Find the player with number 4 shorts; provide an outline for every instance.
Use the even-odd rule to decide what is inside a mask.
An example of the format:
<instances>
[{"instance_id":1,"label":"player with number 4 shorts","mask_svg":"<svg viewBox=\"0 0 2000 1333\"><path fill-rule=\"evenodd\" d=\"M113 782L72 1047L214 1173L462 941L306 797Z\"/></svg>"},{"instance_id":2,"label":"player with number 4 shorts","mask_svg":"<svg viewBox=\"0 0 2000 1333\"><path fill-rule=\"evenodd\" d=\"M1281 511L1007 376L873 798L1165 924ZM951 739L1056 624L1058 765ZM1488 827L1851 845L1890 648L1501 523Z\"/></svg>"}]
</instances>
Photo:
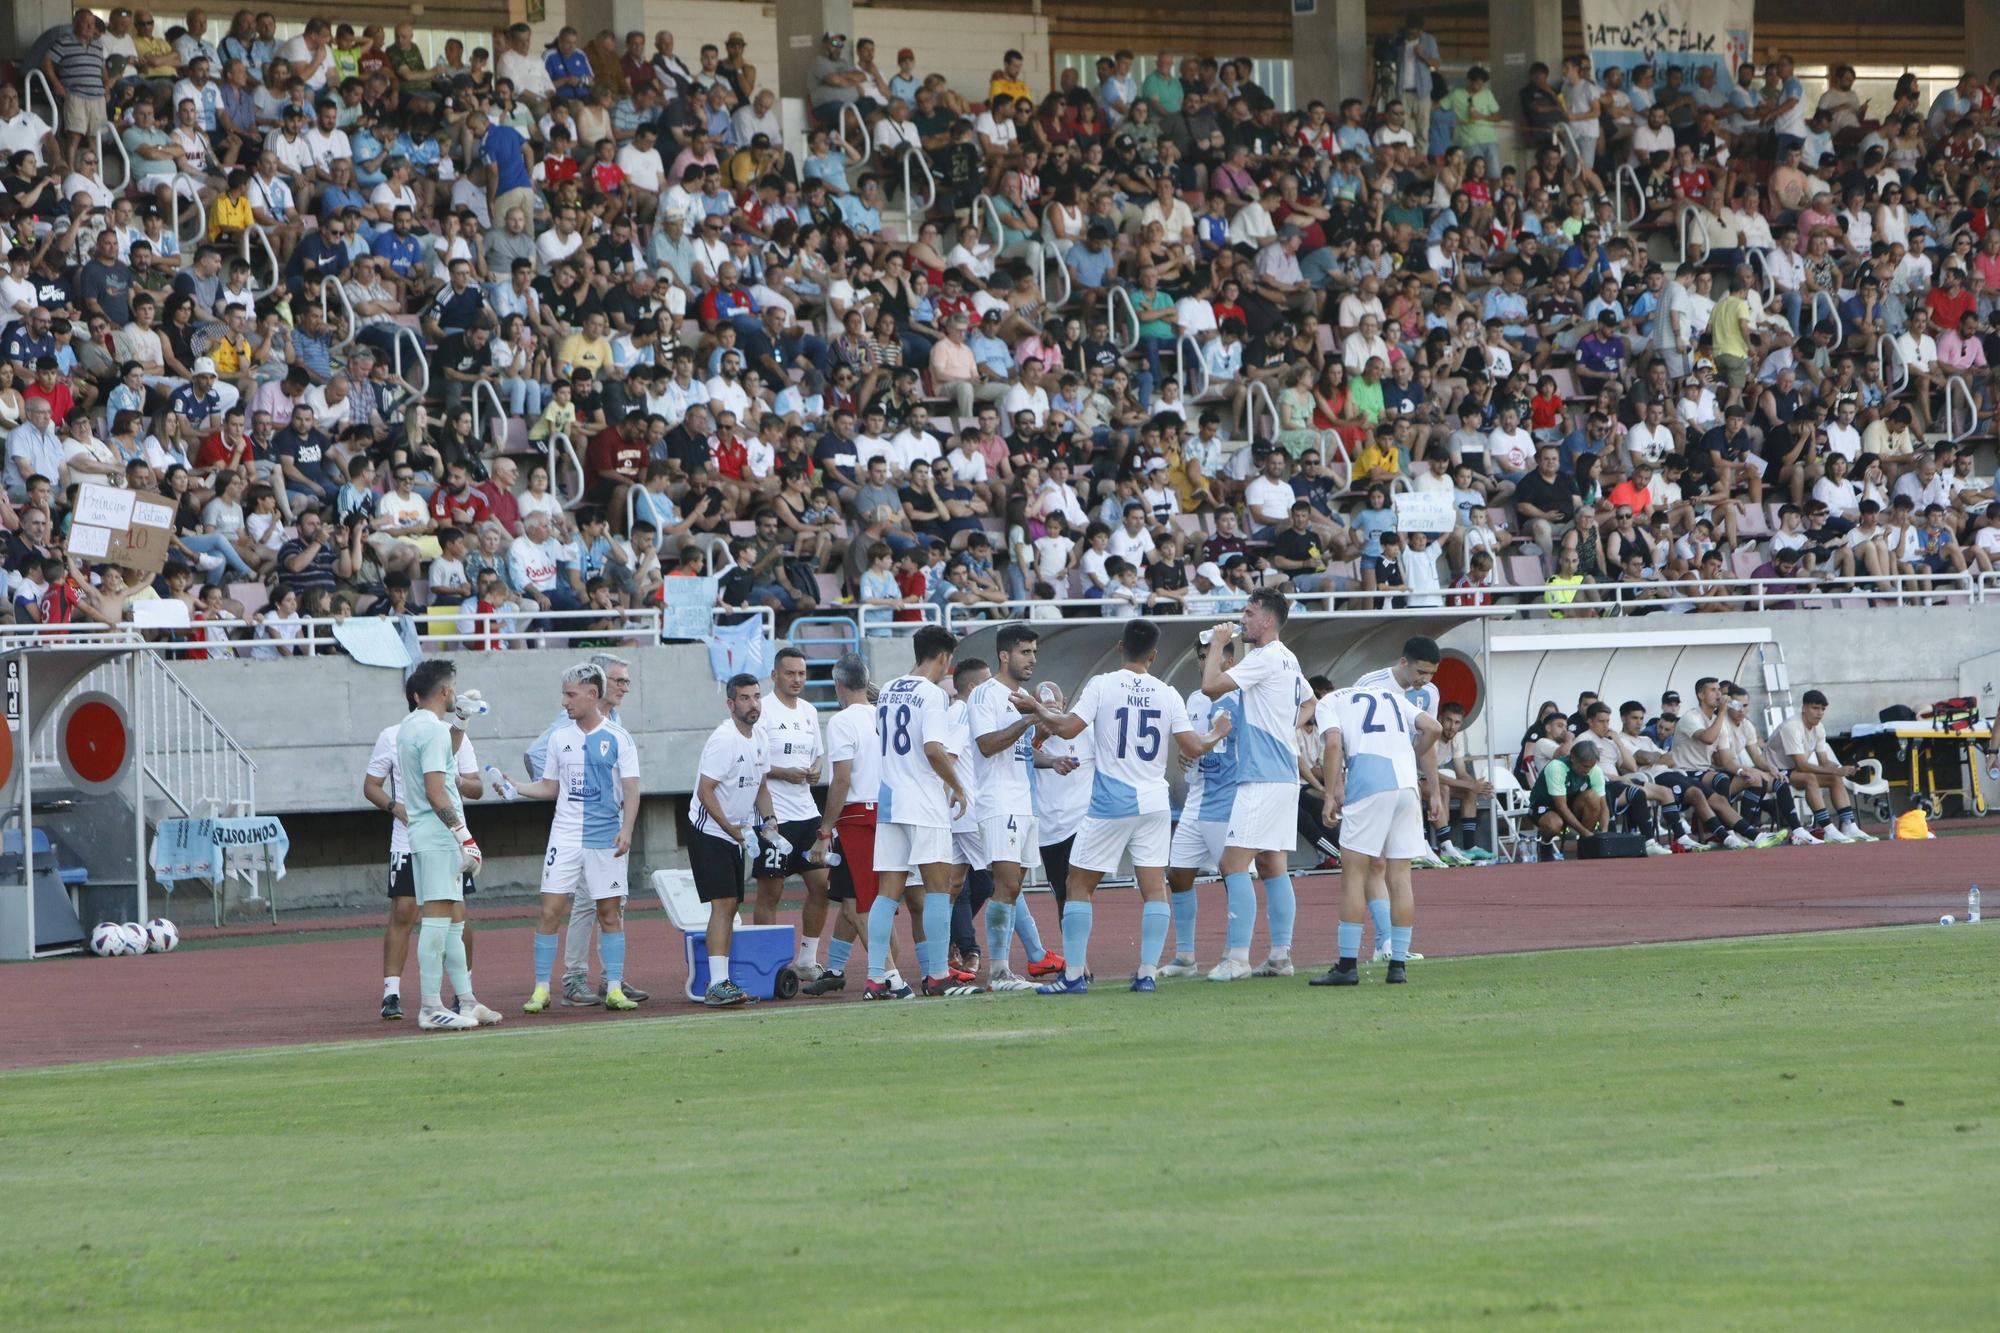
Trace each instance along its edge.
<instances>
[{"instance_id":1,"label":"player with number 4 shorts","mask_svg":"<svg viewBox=\"0 0 2000 1333\"><path fill-rule=\"evenodd\" d=\"M996 665L993 673L971 690L967 703L975 807L981 843L993 876L994 892L987 905L988 985L995 992L1026 991L1034 984L1011 973L1012 941L1018 937L1026 953L1028 978L1043 979L1062 975L1065 958L1044 948L1031 907L1020 895L1027 868L1040 862L1040 824L1035 770L1045 762L1034 746L1035 716L1020 712L1013 697L1030 687L1037 659L1039 635L1026 623L1003 626L996 635Z\"/></svg>"}]
</instances>

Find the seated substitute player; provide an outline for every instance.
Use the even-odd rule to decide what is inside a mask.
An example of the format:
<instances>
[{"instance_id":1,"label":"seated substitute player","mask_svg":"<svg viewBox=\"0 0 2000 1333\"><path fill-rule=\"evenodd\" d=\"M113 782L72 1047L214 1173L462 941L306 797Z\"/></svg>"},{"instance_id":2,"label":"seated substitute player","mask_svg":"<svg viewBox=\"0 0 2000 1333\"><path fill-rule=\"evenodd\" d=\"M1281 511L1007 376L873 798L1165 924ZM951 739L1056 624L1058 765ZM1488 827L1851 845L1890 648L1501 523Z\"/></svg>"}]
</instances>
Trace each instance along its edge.
<instances>
[{"instance_id":1,"label":"seated substitute player","mask_svg":"<svg viewBox=\"0 0 2000 1333\"><path fill-rule=\"evenodd\" d=\"M807 893L794 969L805 983L818 978L818 948L827 913L827 868L811 859L822 818L809 788L821 777L822 749L818 710L802 697L808 675L804 651L789 645L777 651L771 673L772 697L763 703L757 729L765 742L770 765L765 781L780 834L791 851L781 857L772 841L762 840L753 873L758 887L752 920L758 924L775 924L784 880L790 874L800 875Z\"/></svg>"},{"instance_id":2,"label":"seated substitute player","mask_svg":"<svg viewBox=\"0 0 2000 1333\"><path fill-rule=\"evenodd\" d=\"M1188 773L1181 815L1170 843L1168 871L1175 953L1158 974L1162 979L1199 976L1195 944L1198 921L1198 900L1193 881L1202 872L1218 872L1225 848L1229 815L1235 798L1238 744L1226 737L1187 767ZM1241 709L1241 692L1231 692L1213 700L1198 686L1184 698L1191 725L1197 732L1206 732L1216 714L1229 713L1233 732ZM1235 662L1236 636L1204 631L1202 645L1205 674L1207 657L1215 657L1224 672ZM1230 931L1237 929L1232 911Z\"/></svg>"},{"instance_id":3,"label":"seated substitute player","mask_svg":"<svg viewBox=\"0 0 2000 1333\"><path fill-rule=\"evenodd\" d=\"M690 821L697 835L688 848L690 866L698 896L710 909L706 940L711 981L702 1001L711 1008L744 1005L748 996L730 979L728 953L744 879L744 857L755 853L758 832L778 844L784 840L773 819L765 779L769 764L763 740L755 727L761 712L761 693L757 677L739 672L725 684L730 716L711 733L700 755Z\"/></svg>"},{"instance_id":4,"label":"seated substitute player","mask_svg":"<svg viewBox=\"0 0 2000 1333\"><path fill-rule=\"evenodd\" d=\"M1439 771L1447 802L1446 835L1439 848L1440 856L1449 866L1490 862L1494 853L1477 843L1479 802L1493 797L1492 782L1474 777L1464 731L1466 712L1464 704L1454 701L1441 704L1436 716L1441 728ZM1456 823L1450 821L1454 808L1458 817Z\"/></svg>"},{"instance_id":5,"label":"seated substitute player","mask_svg":"<svg viewBox=\"0 0 2000 1333\"><path fill-rule=\"evenodd\" d=\"M399 728L397 743L399 770L413 779L416 795L408 809L412 877L421 918L418 944L421 994L418 1024L422 1030L459 1030L501 1022L501 1014L480 1004L473 994L465 948L464 876L476 875L483 859L479 846L468 831L456 785L454 755L463 732L444 721L454 712L456 671L449 659L433 658L419 663L405 683L416 704ZM445 1009L441 1001L442 981L448 971L457 997L458 1010Z\"/></svg>"},{"instance_id":6,"label":"seated substitute player","mask_svg":"<svg viewBox=\"0 0 2000 1333\"><path fill-rule=\"evenodd\" d=\"M1060 976L1066 960L1044 948L1033 913L1020 894L1027 867L1040 861L1038 838L1039 818L1035 769L1045 762L1033 744L1034 716L1023 715L1013 704L1013 695L1030 687L1038 655L1038 634L1025 623L1004 625L996 634L996 669L972 689L967 700L974 810L979 820L979 835L993 880L993 895L986 905L989 989L998 992L1030 990L1033 983L1011 973L1011 942L1018 937L1026 953L1028 978Z\"/></svg>"},{"instance_id":7,"label":"seated substitute player","mask_svg":"<svg viewBox=\"0 0 2000 1333\"><path fill-rule=\"evenodd\" d=\"M890 965L890 941L909 875L917 875L913 916L921 915L922 942L917 950L923 994L936 996L971 992L973 988L954 986L948 975L951 914L951 824L969 804L947 744L947 697L940 683L948 669L957 638L941 627L927 624L913 635L914 666L910 672L879 690L876 714L881 770L874 857L878 893L868 915L869 978L863 1000L908 999L914 993Z\"/></svg>"},{"instance_id":8,"label":"seated substitute player","mask_svg":"<svg viewBox=\"0 0 2000 1333\"><path fill-rule=\"evenodd\" d=\"M1547 844L1546 860L1562 860L1560 843L1566 836L1585 837L1607 829L1609 815L1605 781L1599 764L1600 756L1596 741L1578 739L1563 756L1550 758L1538 775L1531 795L1531 814L1541 839Z\"/></svg>"},{"instance_id":9,"label":"seated substitute player","mask_svg":"<svg viewBox=\"0 0 2000 1333\"><path fill-rule=\"evenodd\" d=\"M1440 694L1433 681L1442 655L1434 637L1413 635L1403 646L1398 660L1391 666L1363 674L1351 688L1358 690L1394 690L1435 721L1440 707ZM1379 860L1364 888L1367 911L1375 933L1375 946L1371 961L1382 962L1390 959L1389 937L1392 924L1388 882ZM1444 869L1447 863L1432 853L1428 844L1412 856L1411 868ZM1406 961L1420 961L1424 955L1410 951Z\"/></svg>"},{"instance_id":10,"label":"seated substitute player","mask_svg":"<svg viewBox=\"0 0 2000 1333\"><path fill-rule=\"evenodd\" d=\"M1398 688L1356 688L1331 691L1317 704L1317 723L1323 742L1324 822L1339 821L1343 865L1342 902L1337 932L1336 965L1311 981L1311 985L1350 986L1359 984L1358 957L1372 885L1385 884L1390 913L1390 959L1384 981L1404 984L1414 921L1414 896L1410 873L1412 859L1425 849L1425 823L1442 823L1445 805L1436 767L1435 741L1443 734L1440 724ZM1428 792L1427 803L1420 795L1420 783Z\"/></svg>"},{"instance_id":11,"label":"seated substitute player","mask_svg":"<svg viewBox=\"0 0 2000 1333\"><path fill-rule=\"evenodd\" d=\"M383 983L380 1013L383 1020L399 1020L404 1017L401 1007L401 975L406 965L410 938L419 918L408 840L407 786L399 769L397 741L401 720L378 733L366 770L363 787L364 800L392 816L388 878L390 913L384 932ZM458 694L454 714L459 739L455 752L455 784L462 800L478 800L484 792L476 755L463 730L470 714L467 704L478 699L476 690ZM469 975L474 953L473 934L468 921L463 937ZM471 876L463 877L463 892L469 896L475 889ZM406 692L406 707L415 709L417 700Z\"/></svg>"},{"instance_id":12,"label":"seated substitute player","mask_svg":"<svg viewBox=\"0 0 2000 1333\"><path fill-rule=\"evenodd\" d=\"M591 987L588 974L590 950L597 935L598 916L595 903L585 894L577 894L573 899L568 933L564 941L564 974L561 1000L565 1006L589 1007L602 1003L602 990ZM602 715L615 723L620 723L619 709L633 684L629 661L611 652L596 652L586 659L604 672L606 686ZM546 776L548 743L556 731L571 721L559 706L557 714L523 756L528 778L540 779ZM642 1003L650 998L650 993L633 984L629 976L623 982L623 992L627 999Z\"/></svg>"},{"instance_id":13,"label":"seated substitute player","mask_svg":"<svg viewBox=\"0 0 2000 1333\"><path fill-rule=\"evenodd\" d=\"M1056 736L1073 739L1087 728L1093 733L1095 759L1090 804L1072 849L1062 925L1066 965L1062 979L1037 987L1041 994L1080 994L1088 992L1087 951L1092 922L1092 895L1102 876L1116 869L1128 851L1142 895L1141 960L1130 989L1143 992L1156 991L1157 963L1167 937L1170 916L1165 879L1171 832L1170 796L1165 774L1169 736L1186 759L1197 759L1230 733L1229 715L1221 713L1208 736L1194 734L1182 697L1149 672L1157 651L1159 629L1151 620L1129 620L1121 634L1121 669L1091 677L1067 712L1060 712L1025 690L1014 695L1015 708L1033 715Z\"/></svg>"},{"instance_id":14,"label":"seated substitute player","mask_svg":"<svg viewBox=\"0 0 2000 1333\"><path fill-rule=\"evenodd\" d=\"M1250 593L1240 621L1245 647L1239 660L1225 669L1219 655L1204 657L1201 689L1212 701L1237 692L1242 730L1236 741L1236 782L1220 864L1230 911L1225 955L1208 979L1225 983L1249 976L1290 976L1294 971L1290 956L1297 901L1288 870L1289 852L1297 840L1298 758L1297 732L1314 704L1297 659L1279 638L1290 609L1285 597L1270 588ZM1270 955L1253 973L1248 960L1255 922L1256 892L1250 872L1254 868L1263 883L1270 939ZM1235 637L1239 626L1227 622L1213 630L1214 638Z\"/></svg>"},{"instance_id":15,"label":"seated substitute player","mask_svg":"<svg viewBox=\"0 0 2000 1333\"><path fill-rule=\"evenodd\" d=\"M604 716L607 691L604 669L586 662L564 672L561 703L570 722L551 736L544 778L517 786L521 796L556 801L541 885L541 920L533 942L534 989L523 1011L538 1014L550 1006L550 984L559 946L558 933L569 905L581 895L594 903L606 983L603 1002L608 1010L632 1010L638 1006L622 989L626 947L622 907L629 892L629 855L640 804L640 774L636 744L622 726Z\"/></svg>"},{"instance_id":16,"label":"seated substitute player","mask_svg":"<svg viewBox=\"0 0 2000 1333\"><path fill-rule=\"evenodd\" d=\"M1687 775L1703 798L1703 806L1711 821L1705 846L1711 846L1718 832L1723 833L1722 846L1734 850L1750 849L1753 841L1744 835L1754 828L1738 814L1730 802L1732 776L1719 765L1719 751L1727 749L1722 686L1718 678L1706 676L1696 681L1693 710L1677 717L1670 752L1675 769Z\"/></svg>"},{"instance_id":17,"label":"seated substitute player","mask_svg":"<svg viewBox=\"0 0 2000 1333\"><path fill-rule=\"evenodd\" d=\"M1878 840L1859 827L1844 781L1858 771L1855 765L1842 765L1827 744L1823 723L1829 701L1823 692L1813 688L1803 693L1800 711L1778 727L1765 751L1776 756L1787 767L1790 785L1802 792L1811 811L1812 831L1795 830L1792 841L1798 843L1821 840L1827 843L1871 842Z\"/></svg>"}]
</instances>

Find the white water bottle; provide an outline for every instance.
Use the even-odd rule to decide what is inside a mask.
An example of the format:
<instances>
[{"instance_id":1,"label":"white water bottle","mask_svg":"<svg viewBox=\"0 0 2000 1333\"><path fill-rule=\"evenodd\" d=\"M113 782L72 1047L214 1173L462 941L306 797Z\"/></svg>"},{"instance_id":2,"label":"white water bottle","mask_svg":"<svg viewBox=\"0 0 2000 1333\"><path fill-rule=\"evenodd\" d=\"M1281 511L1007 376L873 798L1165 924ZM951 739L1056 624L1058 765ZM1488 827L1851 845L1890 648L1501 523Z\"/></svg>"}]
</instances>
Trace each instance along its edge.
<instances>
[{"instance_id":1,"label":"white water bottle","mask_svg":"<svg viewBox=\"0 0 2000 1333\"><path fill-rule=\"evenodd\" d=\"M1967 924L1979 923L1981 919L1981 898L1979 886L1975 883L1969 887L1967 902Z\"/></svg>"},{"instance_id":2,"label":"white water bottle","mask_svg":"<svg viewBox=\"0 0 2000 1333\"><path fill-rule=\"evenodd\" d=\"M509 801L517 800L519 795L518 790L497 766L488 764L483 771L502 798Z\"/></svg>"}]
</instances>

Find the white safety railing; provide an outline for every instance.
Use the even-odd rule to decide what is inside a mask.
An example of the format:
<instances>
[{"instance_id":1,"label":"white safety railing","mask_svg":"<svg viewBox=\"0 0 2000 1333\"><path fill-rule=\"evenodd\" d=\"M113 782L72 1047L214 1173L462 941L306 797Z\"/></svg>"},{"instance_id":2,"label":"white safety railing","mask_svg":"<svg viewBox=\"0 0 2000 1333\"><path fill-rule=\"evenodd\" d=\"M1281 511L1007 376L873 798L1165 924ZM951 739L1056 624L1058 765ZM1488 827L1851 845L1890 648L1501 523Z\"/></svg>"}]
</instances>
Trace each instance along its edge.
<instances>
[{"instance_id":1,"label":"white safety railing","mask_svg":"<svg viewBox=\"0 0 2000 1333\"><path fill-rule=\"evenodd\" d=\"M1350 492L1353 482L1353 461L1345 441L1337 431L1328 429L1320 432L1319 447L1323 465L1336 483L1338 494Z\"/></svg>"},{"instance_id":2,"label":"white safety railing","mask_svg":"<svg viewBox=\"0 0 2000 1333\"><path fill-rule=\"evenodd\" d=\"M275 292L283 280L282 267L264 226L253 221L244 231L241 246L243 260L251 265L253 291L256 298L261 300ZM267 285L256 284L254 249L261 249L270 266L270 280ZM341 286L338 278L330 276L321 285Z\"/></svg>"},{"instance_id":3,"label":"white safety railing","mask_svg":"<svg viewBox=\"0 0 2000 1333\"><path fill-rule=\"evenodd\" d=\"M1567 122L1558 121L1551 128L1551 141L1559 148L1564 162L1574 164L1580 169L1588 169L1593 164L1583 161L1580 146L1573 132Z\"/></svg>"},{"instance_id":4,"label":"white safety railing","mask_svg":"<svg viewBox=\"0 0 2000 1333\"><path fill-rule=\"evenodd\" d=\"M1184 332L1179 337L1176 344L1176 376L1183 402L1190 402L1207 394L1213 386L1213 380L1200 343L1193 334ZM1189 383L1192 376L1194 384Z\"/></svg>"},{"instance_id":5,"label":"white safety railing","mask_svg":"<svg viewBox=\"0 0 2000 1333\"><path fill-rule=\"evenodd\" d=\"M1074 293L1073 279L1066 263L1056 248L1045 244L1042 250L1042 260L1043 272L1038 277L1041 284L1042 294L1051 309L1059 309L1069 303ZM1054 275L1054 280L1049 276L1052 268Z\"/></svg>"},{"instance_id":6,"label":"white safety railing","mask_svg":"<svg viewBox=\"0 0 2000 1333\"><path fill-rule=\"evenodd\" d=\"M992 242L996 251L1006 248L1006 231L1003 220L992 198L982 193L974 198L971 210L972 223L975 236L984 238L989 220L992 228Z\"/></svg>"},{"instance_id":7,"label":"white safety railing","mask_svg":"<svg viewBox=\"0 0 2000 1333\"><path fill-rule=\"evenodd\" d=\"M926 155L921 147L911 146L902 150L901 162L906 231L904 241L915 241L921 222L936 204L936 181ZM920 172L925 191L923 199L920 205L914 185Z\"/></svg>"},{"instance_id":8,"label":"white safety railing","mask_svg":"<svg viewBox=\"0 0 2000 1333\"><path fill-rule=\"evenodd\" d=\"M358 332L359 322L343 282L336 277L322 279L320 286L320 311L326 327L330 329L337 327L345 330L331 348L336 352L344 349L353 343ZM336 300L345 318L337 325L333 318L332 305Z\"/></svg>"},{"instance_id":9,"label":"white safety railing","mask_svg":"<svg viewBox=\"0 0 2000 1333\"><path fill-rule=\"evenodd\" d=\"M475 438L480 438L482 423L482 402L491 402L490 420L494 426L491 437L496 447L504 446L507 428L507 412L492 381L482 379L472 383L469 398L469 405L472 416L472 433Z\"/></svg>"},{"instance_id":10,"label":"white safety railing","mask_svg":"<svg viewBox=\"0 0 2000 1333\"><path fill-rule=\"evenodd\" d=\"M855 103L842 103L836 124L836 132L839 136L852 142L856 148L865 157L871 152L872 144L865 120ZM851 120L854 132L848 131Z\"/></svg>"},{"instance_id":11,"label":"white safety railing","mask_svg":"<svg viewBox=\"0 0 2000 1333\"><path fill-rule=\"evenodd\" d=\"M184 245L204 241L208 235L208 207L198 179L184 174L177 174L173 177L171 189L176 202L174 223L176 236ZM191 200L195 206L197 225L193 234L189 235L182 227L182 212L177 201L183 198Z\"/></svg>"},{"instance_id":12,"label":"white safety railing","mask_svg":"<svg viewBox=\"0 0 2000 1333\"><path fill-rule=\"evenodd\" d=\"M1978 416L1977 402L1966 379L1959 375L1947 375L1944 381L1944 399L1943 430L1947 441L1955 444L1971 436L1977 426ZM1962 396L1965 402L1966 415L1963 426L1957 424L1954 409L1955 398Z\"/></svg>"},{"instance_id":13,"label":"white safety railing","mask_svg":"<svg viewBox=\"0 0 2000 1333\"><path fill-rule=\"evenodd\" d=\"M1689 261L1689 223L1692 219L1698 224L1701 236L1702 254L1705 260L1713 248L1706 212L1697 205L1690 204L1683 207L1677 220L1676 226L1679 250L1678 266L1685 266Z\"/></svg>"},{"instance_id":14,"label":"white safety railing","mask_svg":"<svg viewBox=\"0 0 2000 1333\"><path fill-rule=\"evenodd\" d=\"M1258 430L1260 417L1268 417L1270 432L1260 437L1267 441L1274 441L1282 428L1282 418L1268 386L1261 380L1252 379L1246 382L1246 391L1243 397L1244 411L1244 434L1253 442L1260 438Z\"/></svg>"},{"instance_id":15,"label":"white safety railing","mask_svg":"<svg viewBox=\"0 0 2000 1333\"><path fill-rule=\"evenodd\" d=\"M1890 396L1900 395L1906 390L1909 382L1908 365L1903 359L1892 336L1885 334L1878 337L1876 351L1878 378L1884 393ZM1892 361L1896 374L1892 383L1890 372Z\"/></svg>"},{"instance_id":16,"label":"white safety railing","mask_svg":"<svg viewBox=\"0 0 2000 1333\"><path fill-rule=\"evenodd\" d=\"M31 69L26 73L23 83L22 105L31 113L34 108L35 90L39 87L43 99L48 107L47 122L53 132L59 134L61 130L61 107L44 72L39 69Z\"/></svg>"},{"instance_id":17,"label":"white safety railing","mask_svg":"<svg viewBox=\"0 0 2000 1333\"><path fill-rule=\"evenodd\" d=\"M121 194L128 190L132 182L132 166L129 153L116 129L108 124L99 128L96 147L99 154L100 177L106 186ZM108 141L121 167L121 175L115 184L111 181L108 169L111 159L104 148Z\"/></svg>"},{"instance_id":18,"label":"white safety railing","mask_svg":"<svg viewBox=\"0 0 2000 1333\"><path fill-rule=\"evenodd\" d=\"M1823 605L1846 598L1902 605L1926 605L1942 597L1978 601L1982 592L1973 576L1967 573L1867 576L1801 574L1793 578L1750 579L1725 576L1712 585L1698 580L1576 585L1511 585L1488 589L1492 594L1538 598L1552 586L1578 593L1574 600L1553 605L1569 614L1606 609L1622 611L1632 608L1667 609L1713 606L1719 609L1766 611L1787 603ZM1544 609L1532 601L1524 609Z\"/></svg>"},{"instance_id":19,"label":"white safety railing","mask_svg":"<svg viewBox=\"0 0 2000 1333\"><path fill-rule=\"evenodd\" d=\"M1835 294L1822 290L1816 290L1812 295L1803 331L1808 337L1819 322L1819 312L1823 301L1830 314L1834 327L1833 347L1837 349L1844 344L1844 324L1841 317L1838 298Z\"/></svg>"},{"instance_id":20,"label":"white safety railing","mask_svg":"<svg viewBox=\"0 0 2000 1333\"><path fill-rule=\"evenodd\" d=\"M564 508L574 508L581 504L588 491L588 479L579 456L566 432L552 431L545 442L546 450L545 454L551 489L558 497L565 497L562 481L564 463L568 467L575 480L575 485L563 500Z\"/></svg>"},{"instance_id":21,"label":"white safety railing","mask_svg":"<svg viewBox=\"0 0 2000 1333\"><path fill-rule=\"evenodd\" d=\"M1129 292L1125 287L1114 282L1111 286L1107 303L1108 331L1112 342L1122 354L1131 354L1137 350L1140 338L1140 321ZM1121 312L1130 323L1130 338L1120 339L1119 324Z\"/></svg>"},{"instance_id":22,"label":"white safety railing","mask_svg":"<svg viewBox=\"0 0 2000 1333\"><path fill-rule=\"evenodd\" d=\"M1614 175L1614 216L1617 229L1623 231L1643 221L1646 215L1646 206L1644 186L1635 168L1629 163L1620 163ZM1626 210L1626 183L1628 179L1636 207L1636 212L1628 216Z\"/></svg>"},{"instance_id":23,"label":"white safety railing","mask_svg":"<svg viewBox=\"0 0 2000 1333\"><path fill-rule=\"evenodd\" d=\"M932 602L923 602L913 607L897 607L860 604L856 606L857 625L863 635L914 633L925 625L951 623L951 612L970 609L951 604L943 608ZM914 614L918 618L910 620L898 620L897 616Z\"/></svg>"},{"instance_id":24,"label":"white safety railing","mask_svg":"<svg viewBox=\"0 0 2000 1333\"><path fill-rule=\"evenodd\" d=\"M1034 608L1053 607L1067 614L1062 619L1087 621L1103 616L1108 606L1118 605L1100 597L1021 600L981 604L947 604L942 623L959 635L987 625L1031 616ZM1293 609L1287 623L1300 619L1331 620L1388 615L1400 618L1436 617L1439 608L1375 608L1376 602L1402 593L1287 593L1286 598ZM1250 592L1227 589L1211 594L1191 593L1189 599L1199 609L1174 613L1142 613L1155 624L1211 624L1237 616L1246 604ZM1453 607L1451 613L1469 618L1518 619L1526 608L1518 607ZM899 632L914 632L922 622L902 622L892 627ZM1541 591L1539 589L1493 589L1488 591Z\"/></svg>"},{"instance_id":25,"label":"white safety railing","mask_svg":"<svg viewBox=\"0 0 2000 1333\"><path fill-rule=\"evenodd\" d=\"M392 345L392 368L395 376L411 386L420 398L427 396L431 385L431 375L427 354L421 341L415 332L406 326L398 325ZM405 347L413 352L410 362L420 373L419 381L413 382L405 375Z\"/></svg>"},{"instance_id":26,"label":"white safety railing","mask_svg":"<svg viewBox=\"0 0 2000 1333\"><path fill-rule=\"evenodd\" d=\"M632 608L608 610L540 611L531 604L488 614L440 606L412 616L421 652L444 652L483 648L543 646L562 647L583 639L601 640L608 635L648 642L660 641L664 613L658 608ZM307 656L332 651L335 621L325 618L300 621L300 638L291 642Z\"/></svg>"},{"instance_id":27,"label":"white safety railing","mask_svg":"<svg viewBox=\"0 0 2000 1333\"><path fill-rule=\"evenodd\" d=\"M1764 303L1767 305L1776 298L1777 290L1775 279L1771 272L1763 250L1751 247L1744 252L1749 266L1758 280Z\"/></svg>"}]
</instances>

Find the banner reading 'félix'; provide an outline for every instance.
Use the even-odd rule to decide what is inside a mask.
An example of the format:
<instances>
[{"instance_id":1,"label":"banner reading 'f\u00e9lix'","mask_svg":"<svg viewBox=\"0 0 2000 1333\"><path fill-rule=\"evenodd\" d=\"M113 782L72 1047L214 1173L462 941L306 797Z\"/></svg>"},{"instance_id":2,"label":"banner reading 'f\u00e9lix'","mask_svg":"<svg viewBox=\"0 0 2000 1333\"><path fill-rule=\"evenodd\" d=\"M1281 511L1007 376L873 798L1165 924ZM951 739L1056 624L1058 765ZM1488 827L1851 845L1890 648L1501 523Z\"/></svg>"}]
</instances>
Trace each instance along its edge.
<instances>
[{"instance_id":1,"label":"banner reading 'f\u00e9lix'","mask_svg":"<svg viewBox=\"0 0 2000 1333\"><path fill-rule=\"evenodd\" d=\"M1715 65L1718 88L1731 85L1737 65L1750 58L1754 0L1580 0L1584 42L1599 80L1606 68L1651 64L1663 69L1676 64L1687 68L1691 86L1694 72L1703 65Z\"/></svg>"}]
</instances>

